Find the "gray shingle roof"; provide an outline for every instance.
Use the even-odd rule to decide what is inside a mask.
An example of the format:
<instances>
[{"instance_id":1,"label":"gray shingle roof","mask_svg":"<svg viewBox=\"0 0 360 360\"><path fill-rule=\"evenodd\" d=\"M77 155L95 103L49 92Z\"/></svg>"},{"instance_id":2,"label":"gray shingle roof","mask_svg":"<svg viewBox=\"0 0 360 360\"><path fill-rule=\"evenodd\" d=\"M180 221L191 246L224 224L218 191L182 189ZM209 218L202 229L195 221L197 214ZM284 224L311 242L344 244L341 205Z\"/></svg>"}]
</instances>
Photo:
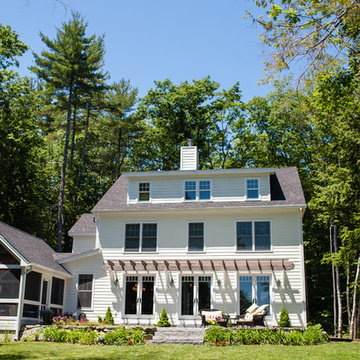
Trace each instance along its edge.
<instances>
[{"instance_id":1,"label":"gray shingle roof","mask_svg":"<svg viewBox=\"0 0 360 360\"><path fill-rule=\"evenodd\" d=\"M108 210L118 210L123 211L130 210L155 210L178 209L192 209L240 207L284 206L292 206L298 205L305 206L305 200L302 189L297 169L296 167L290 167L288 168L268 169L269 173L274 172L271 176L271 201L266 201L250 202L242 201L210 202L159 203L155 204L147 203L127 204L127 199L128 179L127 174L120 177L105 194L92 210L94 212ZM167 172L156 172L156 176L169 175ZM211 170L207 170L206 174L211 176ZM219 170L214 170L214 173L219 174Z\"/></svg>"},{"instance_id":2,"label":"gray shingle roof","mask_svg":"<svg viewBox=\"0 0 360 360\"><path fill-rule=\"evenodd\" d=\"M54 257L55 251L47 244L43 240L2 222L0 222L0 235L5 238L8 243L14 248L31 264L36 264L57 271L61 272L65 274L69 274L63 267L56 262Z\"/></svg>"},{"instance_id":3,"label":"gray shingle roof","mask_svg":"<svg viewBox=\"0 0 360 360\"><path fill-rule=\"evenodd\" d=\"M86 213L82 215L81 216L68 232L71 237L71 234L95 234L96 232L96 226L95 217L92 213Z\"/></svg>"}]
</instances>

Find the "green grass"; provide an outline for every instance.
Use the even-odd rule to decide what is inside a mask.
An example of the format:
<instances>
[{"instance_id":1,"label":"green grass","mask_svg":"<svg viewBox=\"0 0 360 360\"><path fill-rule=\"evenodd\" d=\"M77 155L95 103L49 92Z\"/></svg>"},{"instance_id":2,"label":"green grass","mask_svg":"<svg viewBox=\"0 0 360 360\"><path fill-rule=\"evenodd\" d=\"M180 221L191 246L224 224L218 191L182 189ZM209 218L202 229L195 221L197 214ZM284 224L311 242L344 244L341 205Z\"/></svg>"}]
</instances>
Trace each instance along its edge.
<instances>
[{"instance_id":1,"label":"green grass","mask_svg":"<svg viewBox=\"0 0 360 360\"><path fill-rule=\"evenodd\" d=\"M324 359L328 360L333 359L339 359L344 360L349 359L360 359L360 343L336 343L314 346L287 346L265 345L255 345L224 347L173 345L168 345L164 346L158 345L151 346L147 345L141 346L120 346L82 345L58 343L0 343L0 360L47 359L85 359L89 360L108 359L145 359L149 360L174 359L194 359L199 360L206 359L224 359L228 360L235 359L244 359L248 360L259 359Z\"/></svg>"}]
</instances>

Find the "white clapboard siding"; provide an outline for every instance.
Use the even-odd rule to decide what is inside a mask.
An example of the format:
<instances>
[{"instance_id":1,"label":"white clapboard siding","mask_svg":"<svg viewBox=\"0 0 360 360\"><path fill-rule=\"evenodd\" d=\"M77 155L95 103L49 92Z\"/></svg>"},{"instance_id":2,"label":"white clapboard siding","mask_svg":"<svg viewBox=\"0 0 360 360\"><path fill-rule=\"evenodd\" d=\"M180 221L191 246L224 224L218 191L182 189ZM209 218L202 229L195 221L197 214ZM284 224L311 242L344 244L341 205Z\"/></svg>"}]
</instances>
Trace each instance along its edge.
<instances>
[{"instance_id":1,"label":"white clapboard siding","mask_svg":"<svg viewBox=\"0 0 360 360\"><path fill-rule=\"evenodd\" d=\"M151 203L174 203L183 202L184 196L184 182L187 180L211 180L211 201L246 201L246 179L250 177L243 175L233 175L229 174L227 175L209 177L205 175L201 177L192 175L187 176L183 174L181 177L161 176L145 179L129 178L128 189L129 203L134 205L138 200L138 190L140 182L150 182L150 190ZM270 200L270 188L269 175L257 175L250 178L255 178L259 180L259 188L260 200L266 201Z\"/></svg>"},{"instance_id":2,"label":"white clapboard siding","mask_svg":"<svg viewBox=\"0 0 360 360\"><path fill-rule=\"evenodd\" d=\"M73 238L72 252L75 253L84 252L88 250L94 249L96 247L95 244L96 238L95 234L93 235L74 235Z\"/></svg>"}]
</instances>

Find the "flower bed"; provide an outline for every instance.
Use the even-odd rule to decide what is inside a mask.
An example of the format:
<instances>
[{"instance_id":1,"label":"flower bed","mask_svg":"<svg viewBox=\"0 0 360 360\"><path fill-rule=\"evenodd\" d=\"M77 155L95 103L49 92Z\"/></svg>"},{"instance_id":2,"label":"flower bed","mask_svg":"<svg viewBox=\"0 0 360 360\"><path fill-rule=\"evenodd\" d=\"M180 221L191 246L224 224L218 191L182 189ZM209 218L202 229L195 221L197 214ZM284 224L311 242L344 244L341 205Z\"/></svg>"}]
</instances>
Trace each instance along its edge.
<instances>
[{"instance_id":1,"label":"flower bed","mask_svg":"<svg viewBox=\"0 0 360 360\"><path fill-rule=\"evenodd\" d=\"M325 343L329 341L327 334L322 329L320 325L315 325L313 326L309 326L306 331L298 330L292 330L288 332L285 332L281 329L231 329L218 326L211 326L205 333L205 343L209 345L219 346L232 345L253 345L257 344L292 345L313 345Z\"/></svg>"},{"instance_id":2,"label":"flower bed","mask_svg":"<svg viewBox=\"0 0 360 360\"><path fill-rule=\"evenodd\" d=\"M74 324L62 325L40 326L30 326L26 327L21 340L24 341L40 341L61 342L87 344L123 345L138 345L145 344L146 340L150 339L157 328L153 327L139 327L113 326L101 325L97 323L92 324L88 322L78 325Z\"/></svg>"}]
</instances>

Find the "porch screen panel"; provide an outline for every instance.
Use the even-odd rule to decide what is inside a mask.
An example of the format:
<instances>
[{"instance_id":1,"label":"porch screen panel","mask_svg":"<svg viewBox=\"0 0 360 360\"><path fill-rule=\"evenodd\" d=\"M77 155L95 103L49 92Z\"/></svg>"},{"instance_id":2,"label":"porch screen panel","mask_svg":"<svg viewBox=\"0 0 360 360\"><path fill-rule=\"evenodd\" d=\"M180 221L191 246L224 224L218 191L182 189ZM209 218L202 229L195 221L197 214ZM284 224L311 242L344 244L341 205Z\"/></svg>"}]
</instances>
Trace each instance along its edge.
<instances>
[{"instance_id":1,"label":"porch screen panel","mask_svg":"<svg viewBox=\"0 0 360 360\"><path fill-rule=\"evenodd\" d=\"M200 276L199 279L199 311L203 309L210 309L211 307L211 277L209 276Z\"/></svg>"},{"instance_id":2,"label":"porch screen panel","mask_svg":"<svg viewBox=\"0 0 360 360\"><path fill-rule=\"evenodd\" d=\"M257 279L257 304L260 306L265 304L269 304L270 306L270 277L268 276L258 276ZM271 314L270 313L270 308L269 306L267 315Z\"/></svg>"},{"instance_id":3,"label":"porch screen panel","mask_svg":"<svg viewBox=\"0 0 360 360\"><path fill-rule=\"evenodd\" d=\"M245 314L247 309L251 306L253 297L252 278L251 276L240 276L239 280L240 284L239 283L240 293L240 314Z\"/></svg>"},{"instance_id":4,"label":"porch screen panel","mask_svg":"<svg viewBox=\"0 0 360 360\"><path fill-rule=\"evenodd\" d=\"M19 289L21 270L19 269L0 269L0 298L4 299L15 299L19 297Z\"/></svg>"},{"instance_id":5,"label":"porch screen panel","mask_svg":"<svg viewBox=\"0 0 360 360\"><path fill-rule=\"evenodd\" d=\"M271 241L270 240L270 224L269 220L264 222L255 222L255 249L258 250L270 250Z\"/></svg>"},{"instance_id":6,"label":"porch screen panel","mask_svg":"<svg viewBox=\"0 0 360 360\"><path fill-rule=\"evenodd\" d=\"M139 251L140 229L140 224L126 224L125 243L125 251Z\"/></svg>"},{"instance_id":7,"label":"porch screen panel","mask_svg":"<svg viewBox=\"0 0 360 360\"><path fill-rule=\"evenodd\" d=\"M154 282L154 277L152 276L144 276L142 279L142 289L141 291L142 295L141 310L141 314L146 315L151 315L153 314Z\"/></svg>"},{"instance_id":8,"label":"porch screen panel","mask_svg":"<svg viewBox=\"0 0 360 360\"><path fill-rule=\"evenodd\" d=\"M182 279L182 285L181 291L182 289L181 302L181 315L193 315L194 311L194 277L190 276L183 276Z\"/></svg>"},{"instance_id":9,"label":"porch screen panel","mask_svg":"<svg viewBox=\"0 0 360 360\"><path fill-rule=\"evenodd\" d=\"M156 251L157 243L156 245L157 239L157 224L143 224L142 233L142 251Z\"/></svg>"},{"instance_id":10,"label":"porch screen panel","mask_svg":"<svg viewBox=\"0 0 360 360\"><path fill-rule=\"evenodd\" d=\"M17 314L18 304L6 303L0 303L0 317L3 316L17 316Z\"/></svg>"},{"instance_id":11,"label":"porch screen panel","mask_svg":"<svg viewBox=\"0 0 360 360\"><path fill-rule=\"evenodd\" d=\"M42 274L34 271L32 271L26 275L25 296L24 298L27 300L38 301L40 301L40 296L41 282Z\"/></svg>"},{"instance_id":12,"label":"porch screen panel","mask_svg":"<svg viewBox=\"0 0 360 360\"><path fill-rule=\"evenodd\" d=\"M19 261L10 254L4 247L0 245L0 264L19 264Z\"/></svg>"},{"instance_id":13,"label":"porch screen panel","mask_svg":"<svg viewBox=\"0 0 360 360\"><path fill-rule=\"evenodd\" d=\"M39 306L25 303L23 307L23 317L30 318L38 318L39 316Z\"/></svg>"},{"instance_id":14,"label":"porch screen panel","mask_svg":"<svg viewBox=\"0 0 360 360\"><path fill-rule=\"evenodd\" d=\"M252 223L250 222L237 222L237 250L252 250Z\"/></svg>"},{"instance_id":15,"label":"porch screen panel","mask_svg":"<svg viewBox=\"0 0 360 360\"><path fill-rule=\"evenodd\" d=\"M137 304L138 280L138 276L128 276L126 279L126 285L125 306L125 314L136 314L137 312L137 308L136 310Z\"/></svg>"},{"instance_id":16,"label":"porch screen panel","mask_svg":"<svg viewBox=\"0 0 360 360\"><path fill-rule=\"evenodd\" d=\"M65 280L54 277L52 278L51 297L51 303L54 304L59 305L63 305L64 287L64 281Z\"/></svg>"},{"instance_id":17,"label":"porch screen panel","mask_svg":"<svg viewBox=\"0 0 360 360\"><path fill-rule=\"evenodd\" d=\"M48 285L48 281L45 281L44 279L43 284L42 295L42 299L41 303L42 305L46 305L47 303L47 293Z\"/></svg>"}]
</instances>

